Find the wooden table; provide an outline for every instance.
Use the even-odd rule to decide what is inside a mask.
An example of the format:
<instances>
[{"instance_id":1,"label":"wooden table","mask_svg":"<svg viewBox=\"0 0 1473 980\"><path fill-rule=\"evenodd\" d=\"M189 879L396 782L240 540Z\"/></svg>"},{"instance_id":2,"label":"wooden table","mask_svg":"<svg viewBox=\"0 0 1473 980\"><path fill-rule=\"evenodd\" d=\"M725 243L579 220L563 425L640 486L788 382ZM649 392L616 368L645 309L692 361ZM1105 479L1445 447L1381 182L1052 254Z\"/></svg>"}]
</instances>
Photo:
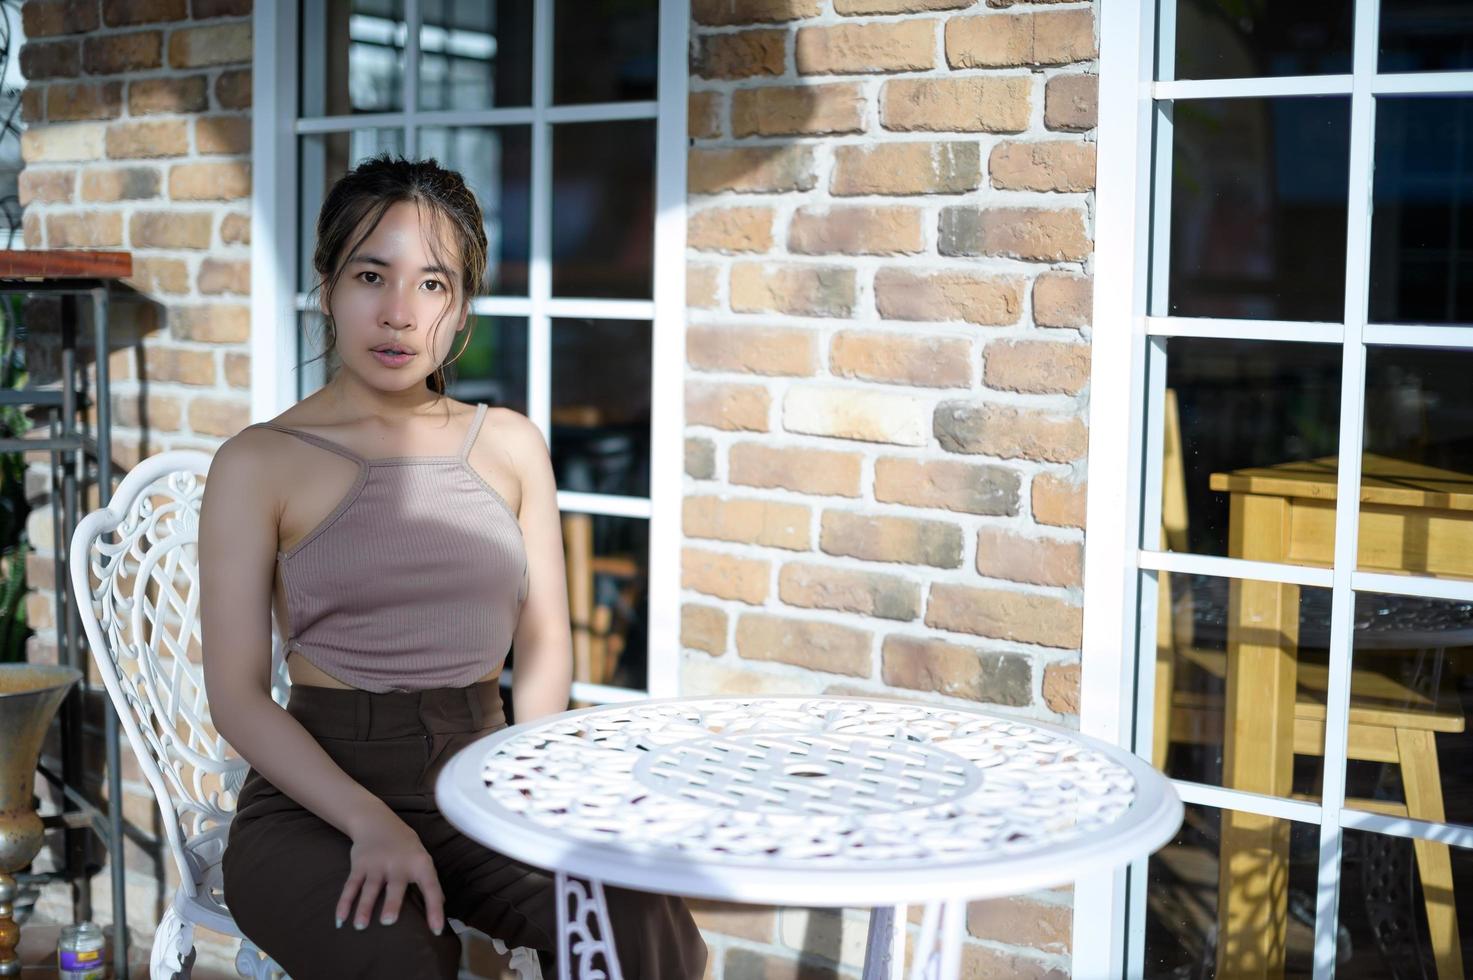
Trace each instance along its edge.
<instances>
[{"instance_id":1,"label":"wooden table","mask_svg":"<svg viewBox=\"0 0 1473 980\"><path fill-rule=\"evenodd\" d=\"M1299 621L1299 586L1250 580L1234 580L1228 622L1223 786L1285 798L1291 796ZM1366 453L1362 461L1358 569L1473 579L1473 476ZM1222 820L1219 895L1218 976L1282 976L1287 926L1289 821L1225 809ZM1328 567L1333 563L1338 459L1334 457L1212 474L1210 489L1230 494L1229 556L1251 560Z\"/></svg>"}]
</instances>

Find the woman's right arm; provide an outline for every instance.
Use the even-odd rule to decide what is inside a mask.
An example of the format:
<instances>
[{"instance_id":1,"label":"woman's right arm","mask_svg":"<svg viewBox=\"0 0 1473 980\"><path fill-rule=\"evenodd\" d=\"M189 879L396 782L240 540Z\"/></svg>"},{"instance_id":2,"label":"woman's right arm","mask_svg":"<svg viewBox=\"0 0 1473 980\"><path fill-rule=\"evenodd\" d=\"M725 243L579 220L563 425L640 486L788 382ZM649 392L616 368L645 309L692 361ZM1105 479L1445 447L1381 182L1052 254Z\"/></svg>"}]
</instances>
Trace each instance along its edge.
<instances>
[{"instance_id":1,"label":"woman's right arm","mask_svg":"<svg viewBox=\"0 0 1473 980\"><path fill-rule=\"evenodd\" d=\"M381 800L346 774L294 717L271 698L271 608L281 503L271 471L269 436L257 429L239 434L220 447L211 463L202 500L198 549L203 674L211 716L218 732L271 784L353 840L353 868L337 908L340 924L356 896L359 900L354 925L364 929L380 888L386 888L382 919L390 923L398 916L406 884L415 883L424 895L431 930L443 928L443 901L433 863L414 832Z\"/></svg>"}]
</instances>

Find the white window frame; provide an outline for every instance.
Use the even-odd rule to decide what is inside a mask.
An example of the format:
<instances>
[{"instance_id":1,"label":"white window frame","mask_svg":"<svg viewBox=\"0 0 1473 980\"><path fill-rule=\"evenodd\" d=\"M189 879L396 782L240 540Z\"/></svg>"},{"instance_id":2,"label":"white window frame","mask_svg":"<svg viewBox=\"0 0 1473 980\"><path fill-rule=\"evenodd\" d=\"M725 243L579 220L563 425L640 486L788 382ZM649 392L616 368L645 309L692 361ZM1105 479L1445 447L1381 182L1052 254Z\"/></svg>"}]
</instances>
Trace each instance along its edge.
<instances>
[{"instance_id":1,"label":"white window frame","mask_svg":"<svg viewBox=\"0 0 1473 980\"><path fill-rule=\"evenodd\" d=\"M563 511L649 519L647 692L576 682L572 697L595 704L676 695L679 687L679 590L680 508L683 480L686 175L689 0L660 0L657 97L656 101L554 108L551 96L553 0L535 0L533 97L530 108L427 113L415 109L417 31L409 29L405 112L306 119L298 118L298 5L287 0L257 2L254 13L252 245L251 420L269 420L297 401L298 313L308 305L296 288L301 234L297 214L297 142L300 135L374 125L413 126L526 122L532 126L532 235L527 297L479 297L473 301L473 313L528 318L528 415L545 436L550 437L551 317L574 317L646 320L652 328L650 497L640 498L558 491L558 505ZM653 295L651 301L553 299L550 253L551 124L608 119L654 119L656 127ZM405 0L406 22L418 25L420 0ZM417 148L409 137L405 154L414 157Z\"/></svg>"},{"instance_id":2,"label":"white window frame","mask_svg":"<svg viewBox=\"0 0 1473 980\"><path fill-rule=\"evenodd\" d=\"M1357 590L1473 601L1473 582L1356 571L1366 347L1381 345L1473 348L1473 327L1369 324L1367 318L1375 96L1399 94L1473 93L1473 72L1376 74L1379 2L1356 1L1351 74L1220 81L1154 81L1153 56L1159 42L1162 78L1173 78L1174 0L1151 1L1100 4L1099 129L1082 681L1080 729L1150 757L1154 673L1137 669L1137 649L1154 649L1156 577L1150 571L1173 571L1296 583L1333 589L1323 791L1320 804L1283 800L1180 780L1174 784L1186 802L1271 815L1321 826L1313 976L1329 979L1334 969L1343 828L1473 846L1473 829L1343 809L1353 597ZM1157 249L1154 277L1147 266L1151 236L1167 241L1170 214L1151 215L1152 193L1169 201L1170 99L1335 94L1349 96L1351 123L1345 302L1343 324L1170 318L1148 292L1148 282L1164 283L1169 250ZM1311 342L1339 345L1343 353L1334 567L1321 569L1140 549L1141 528L1159 524L1161 433L1159 402L1164 392L1165 338L1176 336ZM1075 964L1085 976L1138 976L1144 962L1145 859L1123 872L1078 882L1074 926Z\"/></svg>"}]
</instances>

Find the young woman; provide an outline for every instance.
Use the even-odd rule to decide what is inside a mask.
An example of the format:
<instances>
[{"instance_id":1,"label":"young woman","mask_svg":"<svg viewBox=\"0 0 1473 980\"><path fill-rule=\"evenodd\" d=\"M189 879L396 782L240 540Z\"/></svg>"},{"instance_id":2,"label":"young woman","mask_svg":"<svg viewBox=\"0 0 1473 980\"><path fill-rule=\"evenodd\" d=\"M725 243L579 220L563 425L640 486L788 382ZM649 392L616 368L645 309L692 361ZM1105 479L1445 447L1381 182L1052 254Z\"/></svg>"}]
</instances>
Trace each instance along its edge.
<instances>
[{"instance_id":1,"label":"young woman","mask_svg":"<svg viewBox=\"0 0 1473 980\"><path fill-rule=\"evenodd\" d=\"M557 909L551 876L485 848L456 831L435 808L433 780L462 746L505 725L497 677L513 641L517 652L512 701L518 722L566 710L571 684L571 641L559 518L549 453L539 430L517 412L445 398L443 367L466 346L469 304L484 276L487 245L480 208L459 175L434 163L381 157L360 164L332 187L319 216L314 257L328 348L340 363L328 384L271 422L252 425L225 443L214 456L203 500L199 543L205 684L216 728L250 764L223 860L224 897L240 929L296 979L456 977L461 946L446 917L552 959ZM614 888L607 891L622 972L629 978L700 978L707 951L682 901ZM270 698L271 611L285 635L291 698L284 710Z\"/></svg>"}]
</instances>

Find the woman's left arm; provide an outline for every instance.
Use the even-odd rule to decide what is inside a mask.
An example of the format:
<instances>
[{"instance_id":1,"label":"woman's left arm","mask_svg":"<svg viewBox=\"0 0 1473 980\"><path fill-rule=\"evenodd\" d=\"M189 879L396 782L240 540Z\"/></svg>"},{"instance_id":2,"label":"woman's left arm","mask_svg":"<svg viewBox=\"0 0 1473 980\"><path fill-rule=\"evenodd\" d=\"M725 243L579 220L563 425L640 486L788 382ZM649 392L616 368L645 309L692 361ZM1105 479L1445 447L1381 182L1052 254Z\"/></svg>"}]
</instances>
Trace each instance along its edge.
<instances>
[{"instance_id":1,"label":"woman's left arm","mask_svg":"<svg viewBox=\"0 0 1473 980\"><path fill-rule=\"evenodd\" d=\"M540 430L522 415L505 426L507 445L521 480L520 524L527 553L529 586L513 641L515 651L512 700L515 720L521 724L568 709L572 676L572 644L561 523L553 471L547 444Z\"/></svg>"}]
</instances>

